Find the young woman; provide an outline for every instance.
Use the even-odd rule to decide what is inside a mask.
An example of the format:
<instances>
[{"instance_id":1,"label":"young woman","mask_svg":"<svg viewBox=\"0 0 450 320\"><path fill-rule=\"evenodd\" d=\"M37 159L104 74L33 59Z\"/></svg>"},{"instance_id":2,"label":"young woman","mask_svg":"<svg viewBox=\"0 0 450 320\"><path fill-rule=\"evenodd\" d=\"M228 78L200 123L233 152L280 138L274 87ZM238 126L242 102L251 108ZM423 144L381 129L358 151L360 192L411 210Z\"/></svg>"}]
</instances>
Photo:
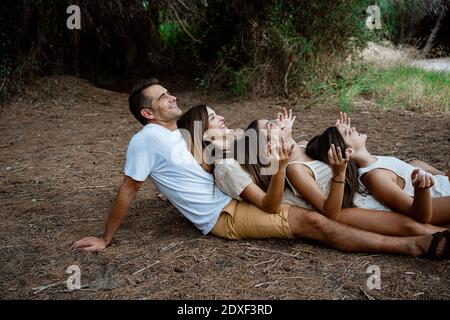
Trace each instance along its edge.
<instances>
[{"instance_id":1,"label":"young woman","mask_svg":"<svg viewBox=\"0 0 450 320\"><path fill-rule=\"evenodd\" d=\"M346 160L337 156L337 152L333 152L333 148L328 148L326 154L332 167L323 162L314 160L306 154L304 148L296 144L292 137L285 137L286 145L295 145L291 157L286 167L288 184L292 189L293 193L285 192L284 202L304 208L314 209L330 218L351 226L381 234L402 236L424 234L428 234L447 229L427 224L423 224L405 216L391 211L369 195L363 195L355 190L353 201L344 197L345 184L339 183L346 179ZM266 120L257 120L250 125L248 129L267 130L269 126L273 126L273 122ZM252 165L253 170L248 172L260 172L260 164ZM258 174L252 173L253 181L260 181ZM344 208L341 207L344 201Z\"/></svg>"},{"instance_id":2,"label":"young woman","mask_svg":"<svg viewBox=\"0 0 450 320\"><path fill-rule=\"evenodd\" d=\"M449 177L442 175L431 175L395 157L373 156L366 150L366 142L367 136L350 127L349 123L338 121L336 126L328 128L325 132L313 139L308 145L306 152L312 158L326 162L326 154L325 150L333 144L346 151L350 156L352 165L357 167L358 171L348 170L346 183L349 187L345 192L349 199L352 195L352 190L357 189L360 181L374 197L385 205L420 222L438 225L445 225L450 224L450 184Z\"/></svg>"},{"instance_id":3,"label":"young woman","mask_svg":"<svg viewBox=\"0 0 450 320\"><path fill-rule=\"evenodd\" d=\"M331 237L317 238L322 236L309 227L310 220L321 219L317 214L305 209L281 203L276 197L265 197L265 195L246 188L249 192L248 201L240 201L233 199L222 211L212 231L214 235L229 239L253 239L276 238L292 239L298 237L321 241L336 248L346 243L337 241ZM188 148L204 170L210 172L214 170L214 157L218 161L228 142L225 138L229 136L223 117L219 116L211 109L204 105L200 105L192 108L183 114L178 121L177 125L186 142ZM278 179L274 179L272 186L274 196L277 190L284 190L284 175ZM277 160L282 166L288 157L288 150L284 148L279 151ZM433 243L441 243L439 239L433 236ZM436 256L438 251L433 251L432 256ZM234 139L230 139L232 144Z\"/></svg>"},{"instance_id":4,"label":"young woman","mask_svg":"<svg viewBox=\"0 0 450 320\"><path fill-rule=\"evenodd\" d=\"M245 200L266 212L276 212L283 202L302 208L312 209L313 208L300 198L293 195L289 192L285 193L285 168L288 162L294 158L308 160L303 151L294 143L289 131L277 139L281 147L275 147L276 142L268 141L268 148L259 148L258 145L267 143L271 127L276 125L265 120L259 120L252 122L247 131L252 130L256 132L257 144L245 144L245 163L241 165L232 157L217 161L213 169L216 183L220 189L236 200ZM357 208L348 208L341 211L339 221L365 230L387 235L403 236L422 235L428 235L447 229L418 223L410 218L395 213L361 209ZM272 154L277 154L277 158L272 156L273 161L279 161L278 169L272 176L260 174L270 164L264 165L268 161L261 161L266 155L265 149L272 149ZM186 122L198 121L206 116L195 115L199 110L190 109L180 120L179 128L187 128ZM203 125L211 129L218 129L214 119L224 120L209 108L204 107L202 113L208 113L208 122ZM214 143L223 144L223 140L215 138ZM252 157L257 159L256 163L250 161ZM290 153L290 160L285 159ZM191 131L191 139L195 136ZM200 138L204 137L205 130ZM268 128L269 134L265 133Z\"/></svg>"},{"instance_id":5,"label":"young woman","mask_svg":"<svg viewBox=\"0 0 450 320\"><path fill-rule=\"evenodd\" d=\"M183 132L188 148L205 170L214 173L215 181L219 188L236 200L246 200L265 212L272 213L278 212L282 204L285 186L285 167L292 152L293 146L288 150L285 146L283 137L279 137L272 150L266 149L266 162L279 167L273 176L258 176L259 182L265 186L264 192L252 180L250 176L227 151L232 143L235 150L239 147L234 135L230 134L221 116L215 114L214 110L201 104L190 109L179 119L178 126ZM249 162L249 154L250 144L246 144L246 161ZM195 126L205 128L202 130L195 130Z\"/></svg>"}]
</instances>

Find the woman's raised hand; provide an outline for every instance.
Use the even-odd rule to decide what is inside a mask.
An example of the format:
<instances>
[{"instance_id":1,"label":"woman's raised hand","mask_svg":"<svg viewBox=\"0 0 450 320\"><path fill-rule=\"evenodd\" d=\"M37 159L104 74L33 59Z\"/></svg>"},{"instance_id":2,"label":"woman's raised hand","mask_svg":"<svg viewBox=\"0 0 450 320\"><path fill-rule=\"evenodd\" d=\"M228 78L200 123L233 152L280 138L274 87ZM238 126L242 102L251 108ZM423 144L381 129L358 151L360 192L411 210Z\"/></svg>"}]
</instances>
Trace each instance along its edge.
<instances>
[{"instance_id":1,"label":"woman's raised hand","mask_svg":"<svg viewBox=\"0 0 450 320\"><path fill-rule=\"evenodd\" d=\"M289 113L286 108L283 108L283 112L279 112L277 118L277 123L280 127L281 130L288 129L292 129L294 121L295 121L296 117L295 115L293 118L292 113L292 109L289 109Z\"/></svg>"},{"instance_id":2,"label":"woman's raised hand","mask_svg":"<svg viewBox=\"0 0 450 320\"><path fill-rule=\"evenodd\" d=\"M434 184L434 179L432 175L428 173L421 169L418 168L414 170L413 171L411 175L412 183L413 187L417 190L425 190L431 188Z\"/></svg>"},{"instance_id":3,"label":"woman's raised hand","mask_svg":"<svg viewBox=\"0 0 450 320\"><path fill-rule=\"evenodd\" d=\"M274 143L269 143L269 147L268 150L269 156L272 160L273 161L277 161L279 165L278 171L283 170L283 172L287 164L294 148L294 144L293 144L289 147L288 148L285 144L284 139L281 135L278 140L278 142Z\"/></svg>"},{"instance_id":4,"label":"woman's raised hand","mask_svg":"<svg viewBox=\"0 0 450 320\"><path fill-rule=\"evenodd\" d=\"M350 152L347 148L345 151L345 158L343 158L340 146L336 148L334 144L331 144L330 148L328 152L328 160L333 173L333 178L338 179L340 179L337 181L341 181L345 180L345 174L347 166L347 164L350 159Z\"/></svg>"},{"instance_id":5,"label":"woman's raised hand","mask_svg":"<svg viewBox=\"0 0 450 320\"><path fill-rule=\"evenodd\" d=\"M351 121L350 116L349 118L345 112L340 112L340 119L337 119L336 122L335 126L339 127L340 126L344 126L348 128L351 128Z\"/></svg>"},{"instance_id":6,"label":"woman's raised hand","mask_svg":"<svg viewBox=\"0 0 450 320\"><path fill-rule=\"evenodd\" d=\"M283 112L279 112L276 120L276 124L279 129L282 136L284 137L285 141L287 141L291 140L292 136L292 130L293 124L296 118L296 116L292 116L292 111L290 108L289 112L284 108L283 107Z\"/></svg>"}]
</instances>

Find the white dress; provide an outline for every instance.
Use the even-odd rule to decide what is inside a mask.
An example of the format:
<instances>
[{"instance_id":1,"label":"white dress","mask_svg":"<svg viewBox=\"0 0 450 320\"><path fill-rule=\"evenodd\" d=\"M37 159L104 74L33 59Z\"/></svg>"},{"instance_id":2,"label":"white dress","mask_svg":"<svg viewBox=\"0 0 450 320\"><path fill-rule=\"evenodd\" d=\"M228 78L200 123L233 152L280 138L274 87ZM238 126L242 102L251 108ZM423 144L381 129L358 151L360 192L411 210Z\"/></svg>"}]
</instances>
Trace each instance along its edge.
<instances>
[{"instance_id":1,"label":"white dress","mask_svg":"<svg viewBox=\"0 0 450 320\"><path fill-rule=\"evenodd\" d=\"M289 163L286 167L294 163L305 165L312 171L316 182L325 198L327 198L329 194L331 186L332 171L330 166L323 162L316 160L308 162L294 161ZM374 198L372 195L368 194L367 195L356 192L353 199L353 202L356 207L361 208L384 211L393 211L386 207ZM315 209L308 203L307 203L295 189L287 177L287 180L294 192L291 196L285 198L287 203L309 209ZM306 203L308 207L303 206Z\"/></svg>"},{"instance_id":2,"label":"white dress","mask_svg":"<svg viewBox=\"0 0 450 320\"><path fill-rule=\"evenodd\" d=\"M399 159L394 157L384 156L376 156L377 160L373 163L367 167L357 169L358 170L359 181L363 175L375 169L385 169L393 172L399 177L403 179L405 183L403 190L408 194L413 197L414 195L414 188L412 184L411 174L416 168L405 162ZM450 196L450 179L446 176L438 175L434 175L434 185L431 189L431 197L443 197Z\"/></svg>"}]
</instances>

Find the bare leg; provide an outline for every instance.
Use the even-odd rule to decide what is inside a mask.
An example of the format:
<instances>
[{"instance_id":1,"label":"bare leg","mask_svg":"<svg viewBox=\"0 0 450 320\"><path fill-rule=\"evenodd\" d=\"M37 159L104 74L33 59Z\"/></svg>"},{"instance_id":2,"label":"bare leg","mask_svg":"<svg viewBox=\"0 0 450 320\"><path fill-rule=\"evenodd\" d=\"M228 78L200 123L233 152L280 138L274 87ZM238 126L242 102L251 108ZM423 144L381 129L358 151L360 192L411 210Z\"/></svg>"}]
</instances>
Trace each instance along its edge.
<instances>
[{"instance_id":1,"label":"bare leg","mask_svg":"<svg viewBox=\"0 0 450 320\"><path fill-rule=\"evenodd\" d=\"M308 239L317 241L326 245L332 248L347 252L357 252L380 253L401 254L415 256L419 256L425 254L432 240L432 236L404 237L398 237L386 236L358 229L330 220L316 212L310 211L296 207L291 207L289 212L288 221L292 231L295 237Z\"/></svg>"},{"instance_id":2,"label":"bare leg","mask_svg":"<svg viewBox=\"0 0 450 320\"><path fill-rule=\"evenodd\" d=\"M446 230L446 228L436 226L429 224L422 224L411 218L401 214L394 212L379 211L359 208L349 208L341 211L341 217L339 222L354 227L364 230L380 234L394 236L414 236L429 235L441 231Z\"/></svg>"},{"instance_id":3,"label":"bare leg","mask_svg":"<svg viewBox=\"0 0 450 320\"><path fill-rule=\"evenodd\" d=\"M432 198L433 214L431 221L432 224L441 226L450 224L450 196L446 197L440 197Z\"/></svg>"},{"instance_id":4,"label":"bare leg","mask_svg":"<svg viewBox=\"0 0 450 320\"><path fill-rule=\"evenodd\" d=\"M422 169L434 175L445 175L444 172L441 171L422 161L415 159L414 159L410 161L409 164L415 167L421 168Z\"/></svg>"}]
</instances>

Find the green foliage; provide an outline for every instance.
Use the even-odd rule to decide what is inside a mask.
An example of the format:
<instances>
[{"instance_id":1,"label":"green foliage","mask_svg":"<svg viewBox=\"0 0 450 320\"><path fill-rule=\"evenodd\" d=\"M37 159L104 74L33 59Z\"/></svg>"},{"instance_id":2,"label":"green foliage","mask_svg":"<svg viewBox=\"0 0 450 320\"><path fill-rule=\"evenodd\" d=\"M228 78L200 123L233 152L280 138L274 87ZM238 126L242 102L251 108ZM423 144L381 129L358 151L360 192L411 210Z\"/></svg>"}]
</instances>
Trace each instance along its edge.
<instances>
[{"instance_id":1,"label":"green foliage","mask_svg":"<svg viewBox=\"0 0 450 320\"><path fill-rule=\"evenodd\" d=\"M159 14L159 34L161 39L166 46L172 46L183 36L183 32L180 24L176 21L172 20L167 12L162 10Z\"/></svg>"},{"instance_id":2,"label":"green foliage","mask_svg":"<svg viewBox=\"0 0 450 320\"><path fill-rule=\"evenodd\" d=\"M68 30L65 26L67 17L66 8L71 4L69 0L18 0L0 3L0 11L9 13L0 17L1 56L0 75L6 79L22 79L34 75L42 75L54 73L69 73L90 79L95 82L142 78L150 76L187 75L196 80L198 86L204 89L222 89L234 95L255 94L259 96L285 93L292 97L331 90L342 91L349 83L335 80L342 63L351 51L365 44L367 40L380 39L396 34L401 26L405 26L402 15L409 5L398 4L408 1L377 0L382 12L383 28L381 32L368 31L365 26L366 8L374 2L370 0L312 1L284 0L249 1L236 0L180 1L152 1L130 0L84 1L79 3L82 15L82 29L78 31ZM365 90L361 84L341 96L342 105L349 107L354 96Z\"/></svg>"},{"instance_id":3,"label":"green foliage","mask_svg":"<svg viewBox=\"0 0 450 320\"><path fill-rule=\"evenodd\" d=\"M321 83L315 86L317 89L316 94L321 95L327 99L335 99L341 110L347 112L351 111L355 103L361 99L365 99L375 103L382 108L402 107L411 110L444 111L450 111L450 74L443 72L426 71L418 68L406 66L398 66L390 68L379 68L357 65L352 65L340 70L340 79L329 83L330 84Z\"/></svg>"},{"instance_id":4,"label":"green foliage","mask_svg":"<svg viewBox=\"0 0 450 320\"><path fill-rule=\"evenodd\" d=\"M208 52L206 59L201 58L202 61L209 61L198 77L206 78L211 85L225 89L230 88L232 93L239 95L250 93L259 95L280 94L286 86L290 95L300 95L305 82L311 81L315 78L328 78L336 66L334 62L344 59L351 50L358 47L367 40L373 38L373 33L367 32L365 25L365 10L369 2L344 1L336 2L325 1L305 2L275 0L262 2L257 5L250 3L240 7L238 12L232 7L215 5L214 9L222 12L221 26L211 22L207 33L201 38L207 41L198 47L198 52ZM220 49L215 52L210 51L211 39L225 40L220 44L216 43L213 46ZM217 36L225 25L231 29L227 32L233 37ZM352 46L348 45L349 38L353 39Z\"/></svg>"}]
</instances>

